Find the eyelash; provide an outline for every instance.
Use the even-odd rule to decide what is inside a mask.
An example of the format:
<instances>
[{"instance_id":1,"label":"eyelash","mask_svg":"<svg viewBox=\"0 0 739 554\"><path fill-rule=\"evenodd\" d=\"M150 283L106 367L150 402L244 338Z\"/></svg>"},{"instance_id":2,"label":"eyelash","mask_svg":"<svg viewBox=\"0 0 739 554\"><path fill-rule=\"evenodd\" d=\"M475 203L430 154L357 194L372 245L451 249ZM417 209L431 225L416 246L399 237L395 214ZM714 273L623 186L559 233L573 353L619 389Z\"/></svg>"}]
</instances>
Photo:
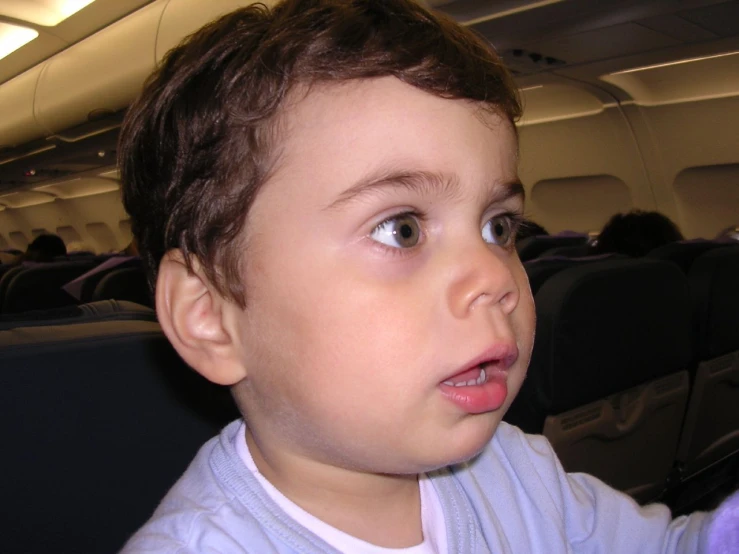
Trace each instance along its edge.
<instances>
[{"instance_id":1,"label":"eyelash","mask_svg":"<svg viewBox=\"0 0 739 554\"><path fill-rule=\"evenodd\" d=\"M405 211L389 216L375 226L370 234L393 221L405 217L411 217L417 220L421 232L421 236L418 244L411 247L405 248L392 247L377 241L373 241L376 246L392 255L401 256L407 255L413 252L424 243L425 235L424 225L427 220L426 214L418 211ZM487 225L494 218L504 217L510 222L511 236L507 245L500 246L507 250L511 251L515 249L516 236L525 219L523 212L518 210L510 210L505 212L499 213L491 216L486 219L484 225Z\"/></svg>"},{"instance_id":2,"label":"eyelash","mask_svg":"<svg viewBox=\"0 0 739 554\"><path fill-rule=\"evenodd\" d=\"M521 226L525 221L526 219L523 212L519 210L511 210L498 214L492 217L504 217L509 219L511 226L511 238L508 247L509 251L515 248L516 237ZM491 218L486 219L486 223L493 219Z\"/></svg>"},{"instance_id":3,"label":"eyelash","mask_svg":"<svg viewBox=\"0 0 739 554\"><path fill-rule=\"evenodd\" d=\"M425 224L427 220L426 214L422 212L409 210L400 212L389 216L376 225L371 231L369 237L377 230L395 220L405 217L413 217L418 223L420 231L420 236L419 243L411 247L405 248L392 247L372 239L376 246L380 248L388 254L396 256L406 256L414 252L417 248L423 244L426 235L425 228Z\"/></svg>"}]
</instances>

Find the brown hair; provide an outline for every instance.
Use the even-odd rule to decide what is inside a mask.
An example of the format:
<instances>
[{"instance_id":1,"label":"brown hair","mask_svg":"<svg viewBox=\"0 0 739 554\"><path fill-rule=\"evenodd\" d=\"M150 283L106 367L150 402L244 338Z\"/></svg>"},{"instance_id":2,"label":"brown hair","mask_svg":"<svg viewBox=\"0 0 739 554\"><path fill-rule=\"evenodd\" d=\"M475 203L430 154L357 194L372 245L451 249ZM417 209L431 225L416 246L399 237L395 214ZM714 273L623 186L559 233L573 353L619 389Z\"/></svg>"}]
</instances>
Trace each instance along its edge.
<instances>
[{"instance_id":1,"label":"brown hair","mask_svg":"<svg viewBox=\"0 0 739 554\"><path fill-rule=\"evenodd\" d=\"M233 12L205 26L168 54L157 71L149 78L139 98L130 107L120 136L119 159L123 184L123 199L153 291L159 262L168 249L181 249L190 270L192 255L198 259L206 275L220 293L245 306L245 298L240 271L243 253L242 228L256 194L267 178L274 155L275 121L288 94L297 86L390 76L439 97L475 100L513 122L520 116L520 105L512 79L493 50L482 38L445 16L428 12L411 0L287 0L271 9L259 3Z\"/></svg>"}]
</instances>

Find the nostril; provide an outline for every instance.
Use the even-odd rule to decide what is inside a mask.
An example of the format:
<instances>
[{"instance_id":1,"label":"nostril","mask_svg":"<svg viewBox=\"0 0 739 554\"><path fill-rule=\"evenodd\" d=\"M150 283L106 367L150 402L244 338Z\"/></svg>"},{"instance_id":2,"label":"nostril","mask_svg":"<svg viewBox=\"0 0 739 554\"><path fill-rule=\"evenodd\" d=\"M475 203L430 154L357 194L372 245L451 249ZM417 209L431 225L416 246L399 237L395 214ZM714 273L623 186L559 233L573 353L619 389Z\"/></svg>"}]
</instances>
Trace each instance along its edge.
<instances>
[{"instance_id":1,"label":"nostril","mask_svg":"<svg viewBox=\"0 0 739 554\"><path fill-rule=\"evenodd\" d=\"M517 304L518 300L518 296L517 292L513 291L509 291L504 294L501 298L499 303L505 312L508 313L512 312L515 308Z\"/></svg>"}]
</instances>

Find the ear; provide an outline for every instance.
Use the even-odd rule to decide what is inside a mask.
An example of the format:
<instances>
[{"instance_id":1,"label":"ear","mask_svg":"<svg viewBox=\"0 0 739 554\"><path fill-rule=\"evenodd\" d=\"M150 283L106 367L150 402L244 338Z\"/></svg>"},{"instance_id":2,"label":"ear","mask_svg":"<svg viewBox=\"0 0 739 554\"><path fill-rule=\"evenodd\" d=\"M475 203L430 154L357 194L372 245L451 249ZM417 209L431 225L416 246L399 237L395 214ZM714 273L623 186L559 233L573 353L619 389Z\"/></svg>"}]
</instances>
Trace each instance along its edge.
<instances>
[{"instance_id":1,"label":"ear","mask_svg":"<svg viewBox=\"0 0 739 554\"><path fill-rule=\"evenodd\" d=\"M193 272L188 272L181 250L172 250L165 255L160 264L155 295L157 315L163 331L185 362L209 380L221 385L232 385L247 377L239 347L238 326L234 324L234 311L241 309L238 305L220 295L206 277L198 260L193 258Z\"/></svg>"}]
</instances>

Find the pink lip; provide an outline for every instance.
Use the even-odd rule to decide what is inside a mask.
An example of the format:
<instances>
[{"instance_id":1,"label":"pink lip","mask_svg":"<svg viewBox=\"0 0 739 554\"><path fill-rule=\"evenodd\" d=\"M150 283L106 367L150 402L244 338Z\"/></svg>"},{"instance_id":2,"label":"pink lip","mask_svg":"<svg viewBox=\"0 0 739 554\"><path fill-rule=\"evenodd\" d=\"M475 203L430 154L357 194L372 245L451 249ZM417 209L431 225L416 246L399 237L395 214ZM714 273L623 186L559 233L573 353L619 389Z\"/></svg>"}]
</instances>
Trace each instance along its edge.
<instances>
[{"instance_id":1,"label":"pink lip","mask_svg":"<svg viewBox=\"0 0 739 554\"><path fill-rule=\"evenodd\" d=\"M518 350L515 343L499 343L489 348L479 356L465 364L462 368L440 383L439 388L442 395L460 410L469 414L480 414L497 411L504 406L508 395L507 371L518 358ZM474 381L474 373L483 374L474 370L481 365L485 365L485 378L482 382L469 385L457 386L449 382L456 377L463 377L464 372L472 372L470 376Z\"/></svg>"},{"instance_id":2,"label":"pink lip","mask_svg":"<svg viewBox=\"0 0 739 554\"><path fill-rule=\"evenodd\" d=\"M494 365L496 370L505 371L513 365L518 357L519 353L517 346L513 343L499 343L487 349L483 353L466 364L461 368L445 378L442 382L482 364L490 364Z\"/></svg>"}]
</instances>

